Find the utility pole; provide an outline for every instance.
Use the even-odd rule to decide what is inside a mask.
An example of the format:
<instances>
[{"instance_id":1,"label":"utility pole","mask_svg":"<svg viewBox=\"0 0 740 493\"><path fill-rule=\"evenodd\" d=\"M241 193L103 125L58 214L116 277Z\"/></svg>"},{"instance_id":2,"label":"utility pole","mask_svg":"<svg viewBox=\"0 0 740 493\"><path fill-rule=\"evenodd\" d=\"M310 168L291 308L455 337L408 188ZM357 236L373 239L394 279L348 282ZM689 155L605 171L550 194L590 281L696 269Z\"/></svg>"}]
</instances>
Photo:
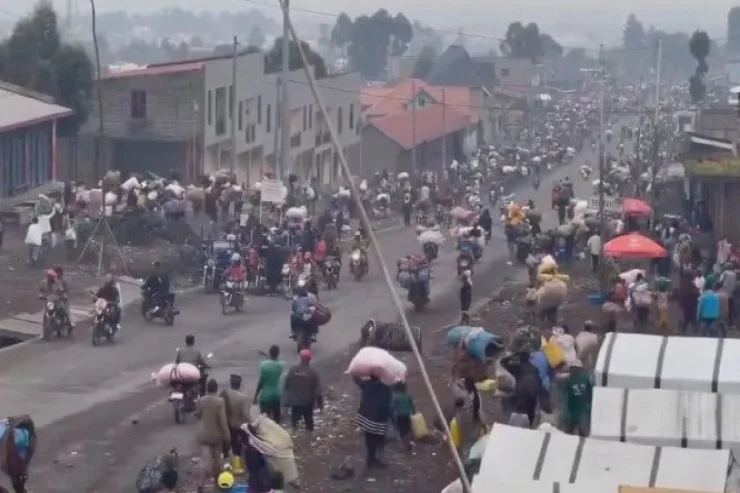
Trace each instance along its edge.
<instances>
[{"instance_id":1,"label":"utility pole","mask_svg":"<svg viewBox=\"0 0 740 493\"><path fill-rule=\"evenodd\" d=\"M283 12L282 64L281 79L281 122L280 129L281 133L280 148L280 164L278 168L278 179L282 181L286 178L286 173L290 172L290 135L291 129L288 79L290 71L289 63L290 59L290 40L291 38L289 24L289 0L283 0L284 7Z\"/></svg>"},{"instance_id":2,"label":"utility pole","mask_svg":"<svg viewBox=\"0 0 740 493\"><path fill-rule=\"evenodd\" d=\"M415 80L412 80L411 92L412 94L412 119L411 123L412 137L411 159L412 163L412 173L417 172L417 163L416 140L416 105L417 101L416 94L416 85Z\"/></svg>"},{"instance_id":3,"label":"utility pole","mask_svg":"<svg viewBox=\"0 0 740 493\"><path fill-rule=\"evenodd\" d=\"M446 119L446 92L444 88L442 90L442 128L443 132L442 141L442 174L446 170L447 158L447 150Z\"/></svg>"},{"instance_id":4,"label":"utility pole","mask_svg":"<svg viewBox=\"0 0 740 493\"><path fill-rule=\"evenodd\" d=\"M98 135L95 141L95 158L94 169L97 176L101 176L101 162L107 165L104 154L105 145L104 141L104 111L103 106L102 83L103 75L101 67L100 55L97 32L97 20L95 0L90 0L91 12L91 27L94 47L96 68L97 73L96 90L99 117L98 126Z\"/></svg>"},{"instance_id":5,"label":"utility pole","mask_svg":"<svg viewBox=\"0 0 740 493\"><path fill-rule=\"evenodd\" d=\"M230 170L232 177L238 168L238 162L237 141L236 134L237 120L240 115L237 115L237 110L238 106L237 73L238 47L238 41L236 36L233 36L233 42L232 65L232 77L231 106L230 110L231 116L230 127L231 149L231 165Z\"/></svg>"},{"instance_id":6,"label":"utility pole","mask_svg":"<svg viewBox=\"0 0 740 493\"><path fill-rule=\"evenodd\" d=\"M604 177L606 173L605 152L604 117L604 87L606 80L605 59L604 61L603 45L601 45L599 51L599 57L600 69L598 73L600 78L599 131L599 144L598 148L599 168L599 201L600 241L601 247L599 267L599 279L600 293L604 294L606 285L605 272L604 251L604 245L606 238L605 196Z\"/></svg>"},{"instance_id":7,"label":"utility pole","mask_svg":"<svg viewBox=\"0 0 740 493\"><path fill-rule=\"evenodd\" d=\"M660 107L660 92L661 76L662 54L662 36L658 38L657 60L656 65L656 85L655 108L653 127L654 137L653 155L650 182L651 222L654 217L654 211L656 199L655 192L655 183L659 167L660 149L660 134L659 129Z\"/></svg>"}]
</instances>

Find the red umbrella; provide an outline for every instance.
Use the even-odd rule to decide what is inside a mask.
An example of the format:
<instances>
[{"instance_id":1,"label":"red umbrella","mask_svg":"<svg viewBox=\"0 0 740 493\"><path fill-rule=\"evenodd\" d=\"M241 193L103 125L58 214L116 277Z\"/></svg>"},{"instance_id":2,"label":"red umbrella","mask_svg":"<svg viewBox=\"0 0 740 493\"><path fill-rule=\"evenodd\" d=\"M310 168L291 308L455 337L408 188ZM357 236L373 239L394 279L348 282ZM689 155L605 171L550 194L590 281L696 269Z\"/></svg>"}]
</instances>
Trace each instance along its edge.
<instances>
[{"instance_id":1,"label":"red umbrella","mask_svg":"<svg viewBox=\"0 0 740 493\"><path fill-rule=\"evenodd\" d=\"M606 256L620 258L661 258L667 256L666 250L661 246L649 238L638 233L632 233L616 237L604 245L604 252Z\"/></svg>"},{"instance_id":2,"label":"red umbrella","mask_svg":"<svg viewBox=\"0 0 740 493\"><path fill-rule=\"evenodd\" d=\"M622 202L623 213L626 214L641 216L649 216L651 212L651 206L639 199L631 198L625 198Z\"/></svg>"}]
</instances>

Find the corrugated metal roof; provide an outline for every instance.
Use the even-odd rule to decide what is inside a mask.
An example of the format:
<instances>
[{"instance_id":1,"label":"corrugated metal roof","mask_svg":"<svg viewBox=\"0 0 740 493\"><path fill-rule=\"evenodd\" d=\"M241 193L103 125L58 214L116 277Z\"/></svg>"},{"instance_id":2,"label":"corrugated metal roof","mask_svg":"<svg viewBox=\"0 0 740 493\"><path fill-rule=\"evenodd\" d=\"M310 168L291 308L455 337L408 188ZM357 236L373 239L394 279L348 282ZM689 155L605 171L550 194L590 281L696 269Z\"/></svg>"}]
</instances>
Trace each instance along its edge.
<instances>
[{"instance_id":1,"label":"corrugated metal roof","mask_svg":"<svg viewBox=\"0 0 740 493\"><path fill-rule=\"evenodd\" d=\"M172 74L192 72L202 70L205 62L199 61L197 62L188 62L157 65L149 65L143 68L114 72L103 76L103 80L110 80L138 76L148 76Z\"/></svg>"},{"instance_id":2,"label":"corrugated metal roof","mask_svg":"<svg viewBox=\"0 0 740 493\"><path fill-rule=\"evenodd\" d=\"M73 111L65 107L49 103L7 90L0 89L0 104L3 108L0 112L0 132L14 129L38 123L71 115Z\"/></svg>"},{"instance_id":3,"label":"corrugated metal roof","mask_svg":"<svg viewBox=\"0 0 740 493\"><path fill-rule=\"evenodd\" d=\"M440 105L433 105L418 110L414 113L409 111L371 119L369 123L371 125L406 149L410 149L416 145L442 137L466 128L470 123L469 117L452 110L444 108Z\"/></svg>"}]
</instances>

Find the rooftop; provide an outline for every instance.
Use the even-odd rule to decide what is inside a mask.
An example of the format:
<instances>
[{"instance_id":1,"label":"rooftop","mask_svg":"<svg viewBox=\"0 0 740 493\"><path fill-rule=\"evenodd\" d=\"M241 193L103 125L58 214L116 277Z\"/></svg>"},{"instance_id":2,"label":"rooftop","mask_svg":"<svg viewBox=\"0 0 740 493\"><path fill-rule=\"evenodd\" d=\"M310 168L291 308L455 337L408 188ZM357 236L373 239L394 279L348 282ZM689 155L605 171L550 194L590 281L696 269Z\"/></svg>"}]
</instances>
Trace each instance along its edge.
<instances>
[{"instance_id":1,"label":"rooftop","mask_svg":"<svg viewBox=\"0 0 740 493\"><path fill-rule=\"evenodd\" d=\"M432 105L419 109L414 112L404 112L376 118L369 120L369 125L373 126L407 150L424 142L432 141L441 137L458 131L467 128L469 124L469 117L456 111L449 109L445 110L441 105Z\"/></svg>"},{"instance_id":2,"label":"rooftop","mask_svg":"<svg viewBox=\"0 0 740 493\"><path fill-rule=\"evenodd\" d=\"M394 85L378 87L371 87L363 89L361 97L363 110L365 114L371 117L387 116L407 112L407 106L418 92L423 92L440 105L443 101L446 108L469 117L473 114L470 88L464 87L435 86L418 79L407 79Z\"/></svg>"},{"instance_id":3,"label":"rooftop","mask_svg":"<svg viewBox=\"0 0 740 493\"><path fill-rule=\"evenodd\" d=\"M11 90L12 85L2 83L0 87L0 99L2 103L3 110L0 114L0 132L10 131L27 126L73 115L73 110L53 103L51 98L42 95L44 100L30 96L30 92L15 90Z\"/></svg>"}]
</instances>

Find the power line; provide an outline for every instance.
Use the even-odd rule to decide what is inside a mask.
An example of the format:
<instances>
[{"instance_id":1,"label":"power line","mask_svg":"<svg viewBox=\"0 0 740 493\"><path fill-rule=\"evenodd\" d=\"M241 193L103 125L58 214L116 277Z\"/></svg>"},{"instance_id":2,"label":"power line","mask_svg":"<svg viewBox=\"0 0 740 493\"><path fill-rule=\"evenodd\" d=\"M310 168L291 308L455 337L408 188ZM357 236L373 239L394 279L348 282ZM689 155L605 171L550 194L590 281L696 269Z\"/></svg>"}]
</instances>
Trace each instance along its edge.
<instances>
[{"instance_id":1,"label":"power line","mask_svg":"<svg viewBox=\"0 0 740 493\"><path fill-rule=\"evenodd\" d=\"M312 9L295 7L291 6L291 11L311 14L319 16L330 17L335 19L339 17L341 13ZM646 46L642 47L630 48L618 47L605 49L605 53L619 53L628 52L651 51L657 50L657 46ZM471 33L463 31L464 36L471 38L484 39L501 42L506 42L506 39L490 35L486 35L478 33ZM279 3L270 2L269 0L240 0L244 2L279 9L281 8ZM563 49L570 50L582 49L587 52L599 53L600 48L589 48L581 46L570 46L560 45ZM461 32L447 29L438 29L433 26L430 26L435 32L444 34L457 35ZM712 42L728 41L737 39L740 40L740 36L734 36L711 39ZM672 46L683 46L685 43L663 43L663 47ZM688 52L688 43L686 43L686 48ZM407 57L410 58L418 58L416 57Z\"/></svg>"},{"instance_id":2,"label":"power line","mask_svg":"<svg viewBox=\"0 0 740 493\"><path fill-rule=\"evenodd\" d=\"M389 95L379 95L373 92L368 91L348 89L324 85L317 83L316 86L323 91L334 91L347 94L372 96L376 100L388 100L406 103L411 99L411 95L407 98ZM441 102L435 102L434 105L439 105L453 109L489 110L496 109L491 107L457 103ZM647 113L649 110L643 112L639 111L609 111L604 114L611 115L638 116ZM562 113L554 109L529 109L527 110L519 110L524 112L544 114L553 113ZM291 84L310 85L307 81L295 80L287 80ZM273 86L278 86L278 83L268 83ZM502 110L507 110L507 108L499 108Z\"/></svg>"}]
</instances>

